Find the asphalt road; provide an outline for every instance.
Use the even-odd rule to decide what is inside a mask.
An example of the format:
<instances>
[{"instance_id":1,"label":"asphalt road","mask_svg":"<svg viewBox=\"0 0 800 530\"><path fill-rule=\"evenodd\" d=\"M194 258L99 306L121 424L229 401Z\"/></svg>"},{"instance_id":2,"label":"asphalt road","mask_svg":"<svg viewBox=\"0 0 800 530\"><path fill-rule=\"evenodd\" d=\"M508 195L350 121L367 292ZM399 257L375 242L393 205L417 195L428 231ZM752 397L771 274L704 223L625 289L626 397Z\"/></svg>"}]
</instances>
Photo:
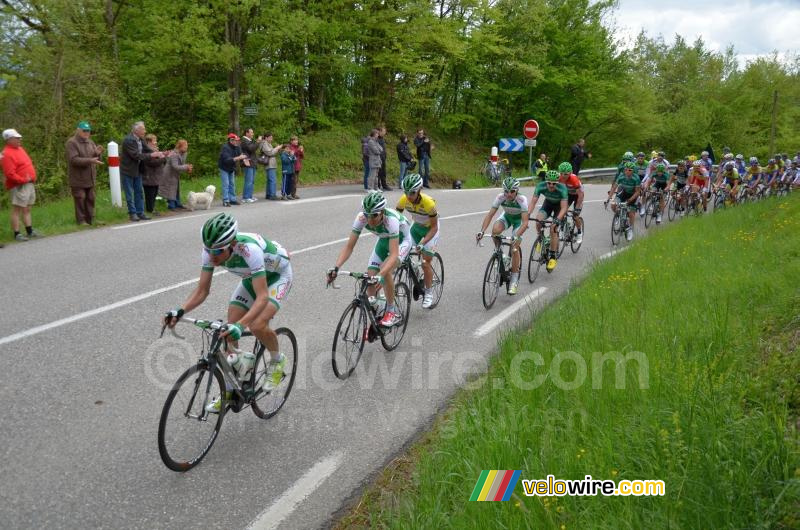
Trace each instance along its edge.
<instances>
[{"instance_id":1,"label":"asphalt road","mask_svg":"<svg viewBox=\"0 0 800 530\"><path fill-rule=\"evenodd\" d=\"M166 393L179 374L196 360L199 334L187 325L180 330L188 341L158 340L160 315L185 300L199 272L201 223L223 208L152 221L88 231L12 245L0 251L2 313L0 317L0 397L2 401L0 519L4 528L74 528L259 527L304 528L326 526L332 514L431 420L470 373L483 370L501 332L531 319L531 311L562 293L595 260L612 250L609 234L610 214L602 209L607 185L588 186L584 215L588 229L579 254L566 251L553 274L542 273L534 286L523 276L516 298L502 293L490 312L482 307L480 289L491 244L477 248L473 237L497 190L434 190L442 218L440 251L445 262L445 288L441 304L431 312L414 305L405 339L396 352L386 353L378 342L367 345L357 372L347 381L338 381L332 373L329 353L336 323L352 296L352 279L340 278L341 290L324 289L324 271L333 263L349 230L362 198L356 185L301 190L303 200L283 203L261 201L227 210L238 217L241 230L261 233L293 251L294 284L275 325L290 326L301 342L296 386L282 412L266 423L249 412L227 415L219 438L206 459L191 472L180 474L167 470L159 458L156 439L158 419ZM221 319L237 279L228 273L214 278L211 297L190 316ZM345 269L364 270L375 239L363 236ZM527 233L523 248L526 259L534 236ZM520 301L541 287L539 296ZM400 197L397 191L389 193L390 203Z\"/></svg>"}]
</instances>

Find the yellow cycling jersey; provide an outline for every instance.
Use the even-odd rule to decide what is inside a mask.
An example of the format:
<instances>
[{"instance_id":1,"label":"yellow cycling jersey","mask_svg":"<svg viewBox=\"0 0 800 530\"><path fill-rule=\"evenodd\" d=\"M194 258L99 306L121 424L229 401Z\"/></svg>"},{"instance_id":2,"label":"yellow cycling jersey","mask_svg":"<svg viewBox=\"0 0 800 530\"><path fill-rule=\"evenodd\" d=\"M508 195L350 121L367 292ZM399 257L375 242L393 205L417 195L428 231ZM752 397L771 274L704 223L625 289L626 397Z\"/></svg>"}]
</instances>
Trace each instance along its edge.
<instances>
[{"instance_id":1,"label":"yellow cycling jersey","mask_svg":"<svg viewBox=\"0 0 800 530\"><path fill-rule=\"evenodd\" d=\"M436 204L433 198L426 194L420 192L420 198L418 202L413 204L404 193L396 204L396 209L401 212L407 210L411 215L415 223L426 226L430 226L432 217L437 217Z\"/></svg>"}]
</instances>

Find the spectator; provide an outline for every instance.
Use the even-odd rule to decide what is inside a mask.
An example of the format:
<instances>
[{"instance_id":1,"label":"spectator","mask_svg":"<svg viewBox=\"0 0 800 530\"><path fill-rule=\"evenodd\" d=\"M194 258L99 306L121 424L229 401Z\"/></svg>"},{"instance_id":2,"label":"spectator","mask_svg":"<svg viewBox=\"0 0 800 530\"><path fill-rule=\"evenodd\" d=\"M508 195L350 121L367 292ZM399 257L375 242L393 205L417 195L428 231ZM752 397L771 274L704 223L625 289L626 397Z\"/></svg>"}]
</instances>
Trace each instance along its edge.
<instances>
[{"instance_id":1,"label":"spectator","mask_svg":"<svg viewBox=\"0 0 800 530\"><path fill-rule=\"evenodd\" d=\"M304 147L299 142L299 138L296 136L292 136L290 140L289 149L292 153L295 159L294 164L294 173L292 178L291 197L293 199L299 199L296 192L297 187L299 180L299 176L302 169L302 164L304 156Z\"/></svg>"},{"instance_id":2,"label":"spectator","mask_svg":"<svg viewBox=\"0 0 800 530\"><path fill-rule=\"evenodd\" d=\"M144 161L143 165L142 182L144 193L145 207L145 211L151 215L156 217L160 215L155 209L156 198L159 194L159 188L161 183L164 179L168 153L165 153L165 158L153 158ZM143 147L143 152L147 153L158 152L157 136L153 134L147 134L145 137L145 143Z\"/></svg>"},{"instance_id":3,"label":"spectator","mask_svg":"<svg viewBox=\"0 0 800 530\"><path fill-rule=\"evenodd\" d=\"M284 147L282 144L275 147L272 146L273 138L273 134L269 132L261 137L259 148L261 153L260 162L265 166L266 180L266 193L265 198L268 200L278 200L276 193L277 156Z\"/></svg>"},{"instance_id":4,"label":"spectator","mask_svg":"<svg viewBox=\"0 0 800 530\"><path fill-rule=\"evenodd\" d=\"M143 162L152 158L163 158L164 154L157 151L151 152L144 151L142 140L146 133L145 122L139 121L134 124L129 135L123 139L120 166L128 211L130 220L135 222L141 220L149 220L150 218L144 215L144 206L142 182Z\"/></svg>"},{"instance_id":5,"label":"spectator","mask_svg":"<svg viewBox=\"0 0 800 530\"><path fill-rule=\"evenodd\" d=\"M187 210L181 203L180 184L180 174L186 172L191 173L194 165L186 163L186 158L188 151L188 142L184 139L179 139L169 156L162 183L159 188L160 193L163 198L167 200L168 209L172 211L177 210Z\"/></svg>"},{"instance_id":6,"label":"spectator","mask_svg":"<svg viewBox=\"0 0 800 530\"><path fill-rule=\"evenodd\" d=\"M390 191L393 189L388 186L386 179L386 165L387 155L385 137L387 132L385 127L381 126L379 129L378 143L382 149L381 158L381 166L379 170L379 177L380 185L383 191Z\"/></svg>"},{"instance_id":7,"label":"spectator","mask_svg":"<svg viewBox=\"0 0 800 530\"><path fill-rule=\"evenodd\" d=\"M578 175L580 171L582 163L585 158L592 158L592 153L585 150L585 139L581 138L571 149L571 157L570 162L573 168L573 174Z\"/></svg>"},{"instance_id":8,"label":"spectator","mask_svg":"<svg viewBox=\"0 0 800 530\"><path fill-rule=\"evenodd\" d=\"M365 192L370 190L369 183L369 174L370 170L369 163L369 155L368 146L370 135L367 135L361 139L361 145L363 168L364 168L363 177L363 183Z\"/></svg>"},{"instance_id":9,"label":"spectator","mask_svg":"<svg viewBox=\"0 0 800 530\"><path fill-rule=\"evenodd\" d=\"M423 178L423 188L430 188L429 182L430 174L430 166L431 152L433 147L423 128L419 129L414 139L414 143L417 149L417 158L419 165L419 169L420 173Z\"/></svg>"},{"instance_id":10,"label":"spectator","mask_svg":"<svg viewBox=\"0 0 800 530\"><path fill-rule=\"evenodd\" d=\"M281 200L293 200L294 198L291 193L293 185L292 181L293 179L295 169L295 158L292 149L288 148L282 151L280 155L281 159L282 179L282 193Z\"/></svg>"},{"instance_id":11,"label":"spectator","mask_svg":"<svg viewBox=\"0 0 800 530\"><path fill-rule=\"evenodd\" d=\"M247 158L247 154L242 154L240 147L240 138L234 133L229 133L227 142L223 146L221 150L218 162L218 167L220 171L222 190L223 206L228 207L232 205L239 205L236 195L235 186L235 179L236 163Z\"/></svg>"},{"instance_id":12,"label":"spectator","mask_svg":"<svg viewBox=\"0 0 800 530\"><path fill-rule=\"evenodd\" d=\"M241 152L248 156L244 161L245 166L244 171L244 187L242 197L242 202L251 203L258 199L253 196L254 188L254 182L257 165L257 151L260 145L254 139L254 132L252 128L247 128L241 140Z\"/></svg>"},{"instance_id":13,"label":"spectator","mask_svg":"<svg viewBox=\"0 0 800 530\"><path fill-rule=\"evenodd\" d=\"M413 161L413 160L408 143L408 135L402 134L396 148L399 161L400 171L398 183L398 188L402 188L402 181L405 176L407 168L409 167L409 163Z\"/></svg>"},{"instance_id":14,"label":"spectator","mask_svg":"<svg viewBox=\"0 0 800 530\"><path fill-rule=\"evenodd\" d=\"M381 159L382 149L378 141L379 129L372 129L368 142L369 166L370 170L369 179L369 185L371 190L380 190L379 183L379 175L381 164Z\"/></svg>"},{"instance_id":15,"label":"spectator","mask_svg":"<svg viewBox=\"0 0 800 530\"><path fill-rule=\"evenodd\" d=\"M531 171L538 177L540 181L544 181L545 175L548 170L548 162L546 153L541 153L539 157L534 161L534 165Z\"/></svg>"},{"instance_id":16,"label":"spectator","mask_svg":"<svg viewBox=\"0 0 800 530\"><path fill-rule=\"evenodd\" d=\"M40 237L41 234L34 230L32 226L30 207L35 203L35 192L36 172L30 157L21 145L22 136L14 129L3 130L3 138L5 142L5 146L2 152L2 165L5 187L10 193L12 207L11 214L11 223L15 241L27 241L31 238ZM23 219L27 235L23 235L19 232L20 215Z\"/></svg>"},{"instance_id":17,"label":"spectator","mask_svg":"<svg viewBox=\"0 0 800 530\"><path fill-rule=\"evenodd\" d=\"M65 147L67 163L69 185L73 197L76 221L78 225L86 224L91 225L95 219L95 194L97 166L104 164L99 158L102 154L103 148L95 144L91 139L91 125L86 121L80 121L75 132L66 142Z\"/></svg>"}]
</instances>

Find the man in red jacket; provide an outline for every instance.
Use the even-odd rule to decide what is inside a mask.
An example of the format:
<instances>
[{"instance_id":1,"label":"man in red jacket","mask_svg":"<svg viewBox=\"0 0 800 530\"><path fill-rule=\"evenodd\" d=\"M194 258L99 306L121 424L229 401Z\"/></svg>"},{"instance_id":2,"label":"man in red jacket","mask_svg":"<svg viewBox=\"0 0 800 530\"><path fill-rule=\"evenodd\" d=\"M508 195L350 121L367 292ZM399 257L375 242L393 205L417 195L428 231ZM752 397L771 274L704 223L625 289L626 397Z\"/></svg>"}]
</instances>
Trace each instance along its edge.
<instances>
[{"instance_id":1,"label":"man in red jacket","mask_svg":"<svg viewBox=\"0 0 800 530\"><path fill-rule=\"evenodd\" d=\"M27 241L32 237L40 237L39 233L33 230L32 225L30 207L35 203L35 189L33 184L36 180L36 173L32 162L26 151L21 146L21 136L15 129L5 129L2 134L6 144L2 153L2 165L5 188L10 191L12 205L11 222L16 241ZM26 228L27 236L20 233L19 228L20 215L22 216Z\"/></svg>"}]
</instances>

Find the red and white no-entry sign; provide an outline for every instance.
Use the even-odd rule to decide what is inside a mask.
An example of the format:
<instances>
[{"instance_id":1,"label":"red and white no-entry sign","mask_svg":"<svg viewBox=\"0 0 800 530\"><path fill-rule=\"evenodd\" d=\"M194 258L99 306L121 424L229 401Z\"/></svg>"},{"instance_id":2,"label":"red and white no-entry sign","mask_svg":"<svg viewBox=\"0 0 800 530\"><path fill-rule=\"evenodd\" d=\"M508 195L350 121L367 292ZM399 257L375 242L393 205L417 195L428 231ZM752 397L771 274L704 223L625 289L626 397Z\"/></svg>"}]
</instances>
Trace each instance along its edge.
<instances>
[{"instance_id":1,"label":"red and white no-entry sign","mask_svg":"<svg viewBox=\"0 0 800 530\"><path fill-rule=\"evenodd\" d=\"M538 136L539 130L539 125L537 121L532 119L530 119L525 122L523 129L523 133L526 139L534 139Z\"/></svg>"}]
</instances>

